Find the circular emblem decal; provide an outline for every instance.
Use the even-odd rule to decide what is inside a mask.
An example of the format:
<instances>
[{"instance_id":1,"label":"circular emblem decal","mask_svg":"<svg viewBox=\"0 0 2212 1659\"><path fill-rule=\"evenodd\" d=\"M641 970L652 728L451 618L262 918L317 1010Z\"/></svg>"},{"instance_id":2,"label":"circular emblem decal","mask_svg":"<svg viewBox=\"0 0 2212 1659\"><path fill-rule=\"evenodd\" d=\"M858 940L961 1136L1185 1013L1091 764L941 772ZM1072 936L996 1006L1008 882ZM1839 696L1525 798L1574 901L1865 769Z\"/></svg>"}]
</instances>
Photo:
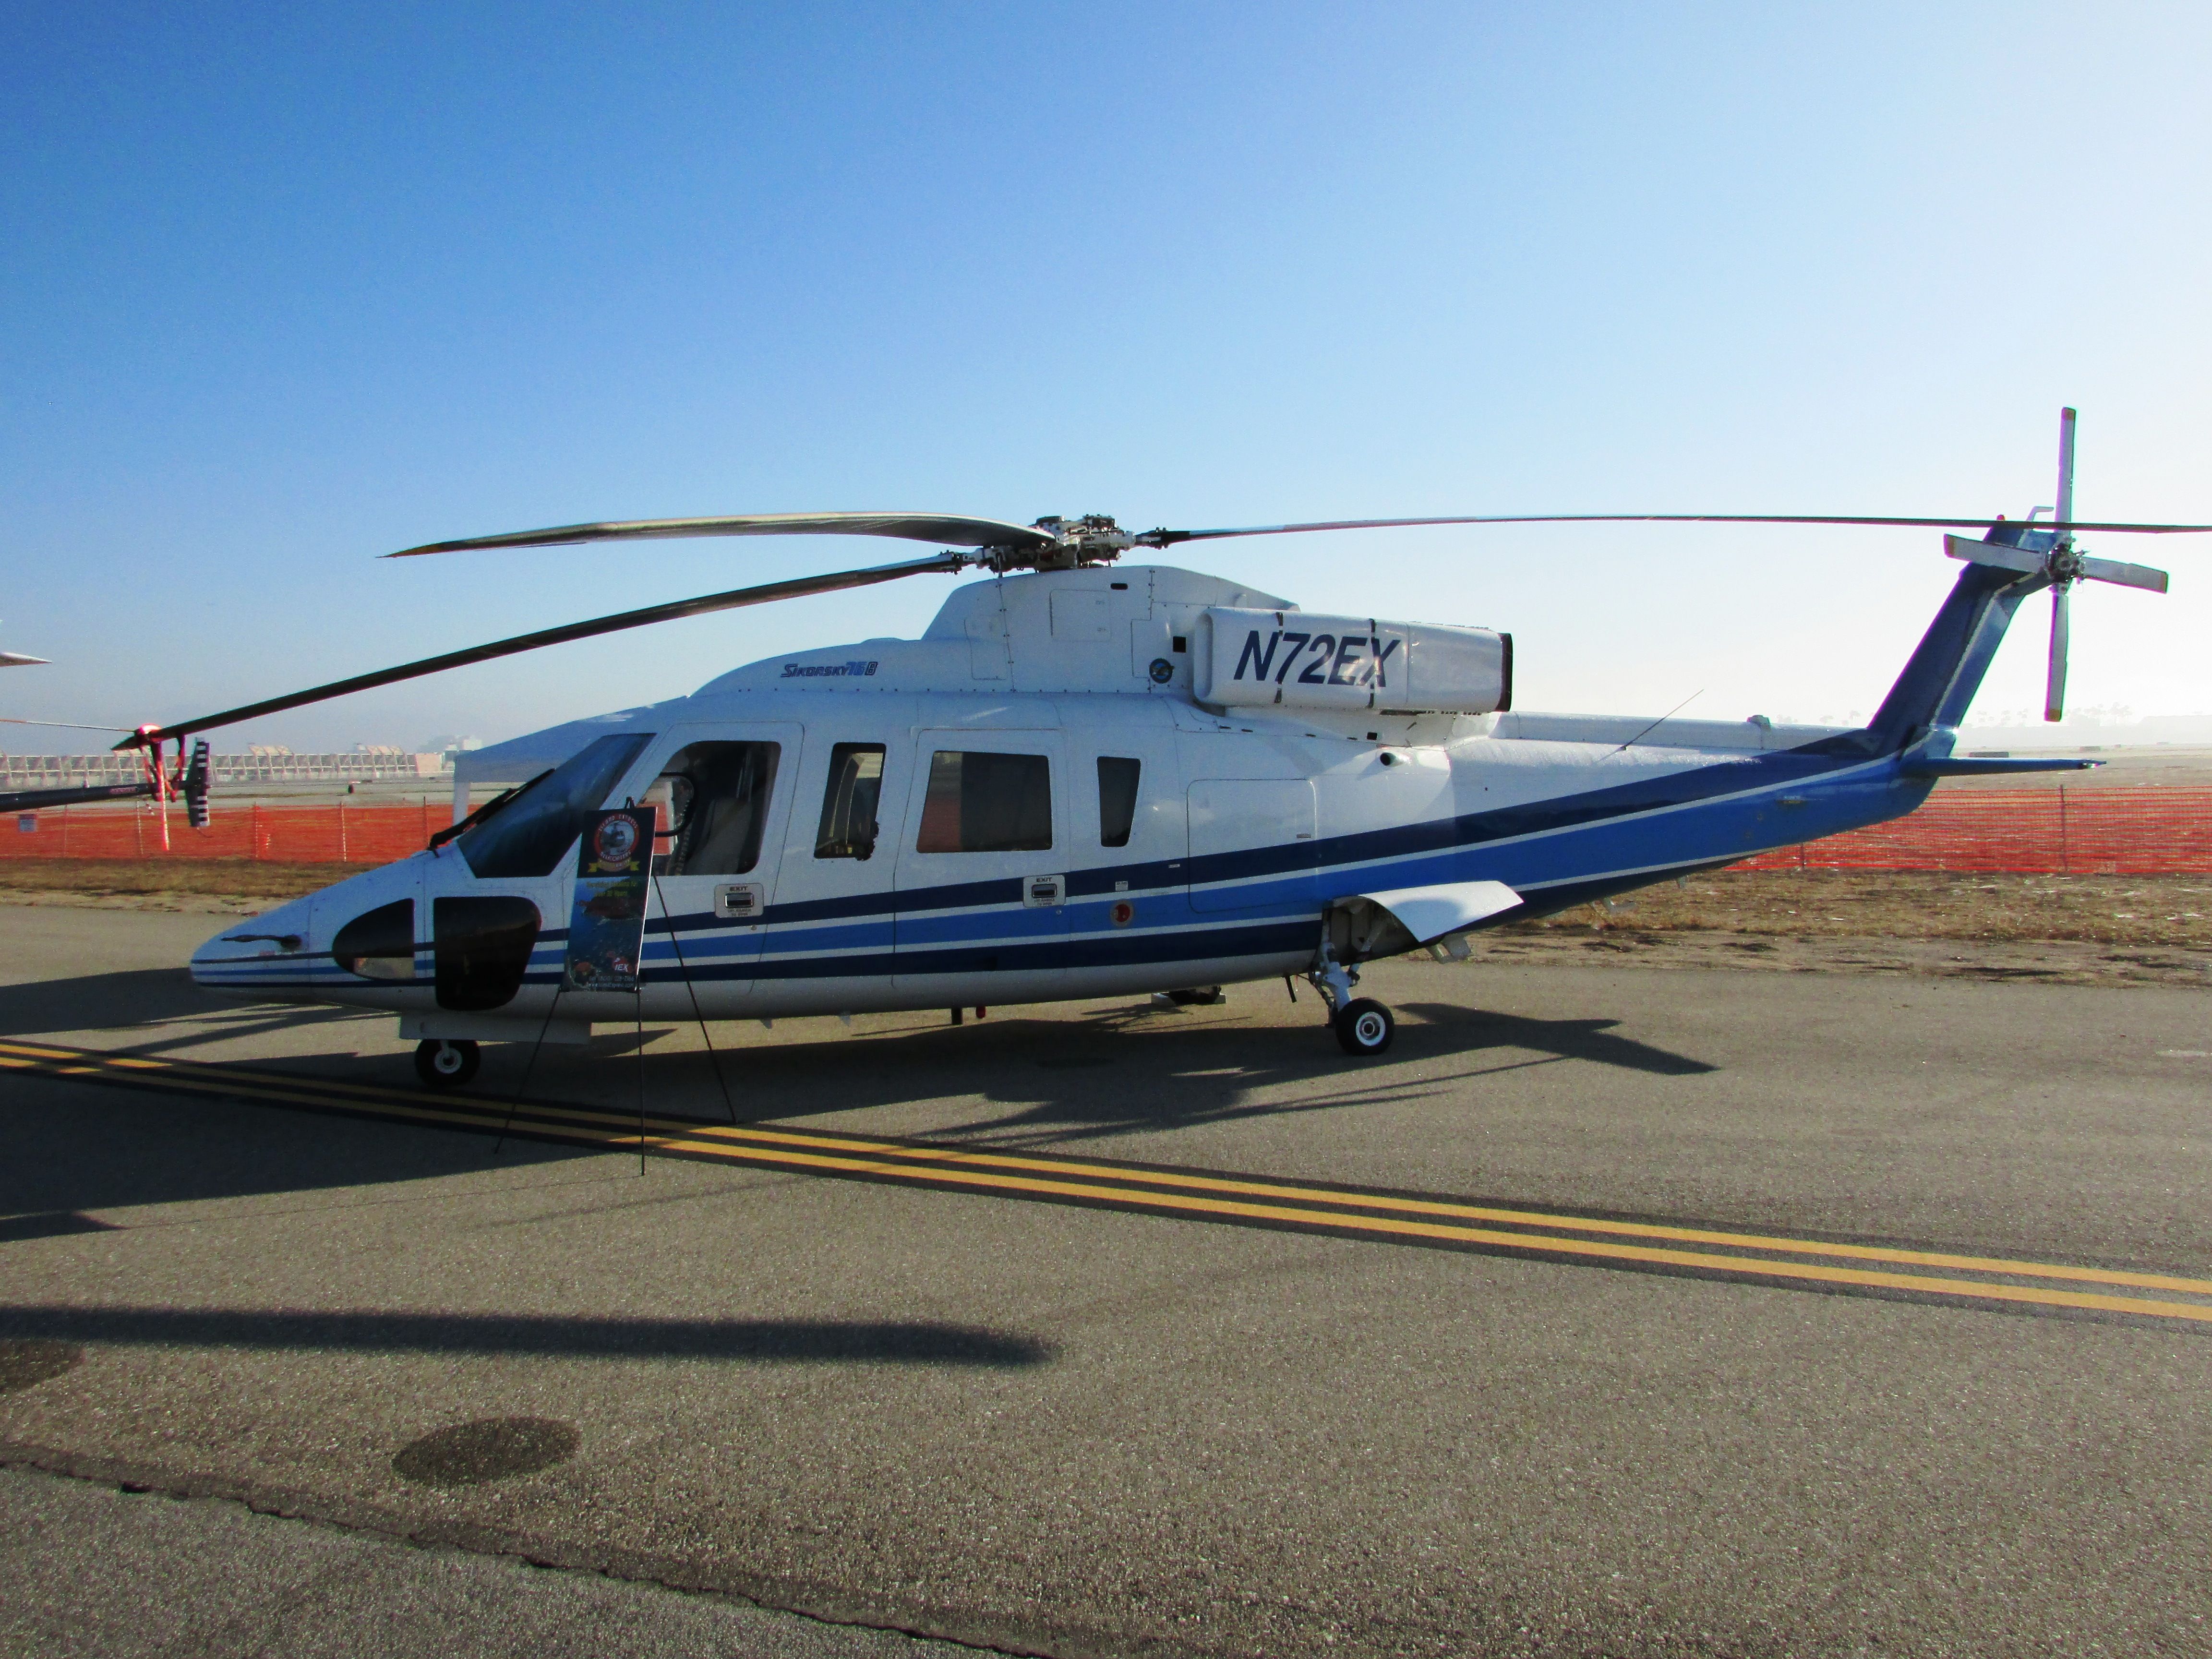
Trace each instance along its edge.
<instances>
[{"instance_id":1,"label":"circular emblem decal","mask_svg":"<svg viewBox=\"0 0 2212 1659\"><path fill-rule=\"evenodd\" d=\"M1133 920L1134 906L1127 901L1119 901L1112 906L1110 915L1113 924L1117 927L1127 927Z\"/></svg>"},{"instance_id":2,"label":"circular emblem decal","mask_svg":"<svg viewBox=\"0 0 2212 1659\"><path fill-rule=\"evenodd\" d=\"M626 816L615 816L604 820L594 832L593 848L595 860L603 865L618 865L629 862L635 848L639 837L635 820Z\"/></svg>"},{"instance_id":3,"label":"circular emblem decal","mask_svg":"<svg viewBox=\"0 0 2212 1659\"><path fill-rule=\"evenodd\" d=\"M1149 676L1154 684L1165 684L1173 678L1174 667L1169 658L1155 658L1149 665Z\"/></svg>"}]
</instances>

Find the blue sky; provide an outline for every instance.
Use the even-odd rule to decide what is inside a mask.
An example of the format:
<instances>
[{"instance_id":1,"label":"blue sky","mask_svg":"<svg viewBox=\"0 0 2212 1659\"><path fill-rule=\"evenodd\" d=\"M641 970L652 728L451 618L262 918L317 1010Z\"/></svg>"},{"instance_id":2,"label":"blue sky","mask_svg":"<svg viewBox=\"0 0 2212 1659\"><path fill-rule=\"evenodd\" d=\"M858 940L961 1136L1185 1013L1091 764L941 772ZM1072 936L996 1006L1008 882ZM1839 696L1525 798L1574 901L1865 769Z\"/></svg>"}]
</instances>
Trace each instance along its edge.
<instances>
[{"instance_id":1,"label":"blue sky","mask_svg":"<svg viewBox=\"0 0 2212 1659\"><path fill-rule=\"evenodd\" d=\"M174 718L483 639L750 581L896 556L882 542L696 542L378 562L373 555L432 538L599 518L906 507L1012 518L1103 510L1137 527L1445 512L1668 510L2019 513L2051 499L2057 407L2081 406L2083 515L2212 520L2211 11L2202 6L1201 6L1099 8L7 8L0 37L0 496L7 501L0 645L58 659L0 680L0 714L115 722ZM1933 532L1621 528L1443 532L1249 541L1181 556L1314 607L1512 629L1525 707L1813 717L1871 708L1938 601L1951 574ZM943 597L933 578L560 648L235 729L222 740L319 748L465 731L488 738L690 690L730 665L795 647L920 630ZM2212 711L2212 543L2103 538L2094 550L2173 568L2169 598L2093 587L2075 601L2073 702L2156 714ZM1979 712L2039 700L2041 610L2004 652ZM8 747L87 747L5 727Z\"/></svg>"}]
</instances>

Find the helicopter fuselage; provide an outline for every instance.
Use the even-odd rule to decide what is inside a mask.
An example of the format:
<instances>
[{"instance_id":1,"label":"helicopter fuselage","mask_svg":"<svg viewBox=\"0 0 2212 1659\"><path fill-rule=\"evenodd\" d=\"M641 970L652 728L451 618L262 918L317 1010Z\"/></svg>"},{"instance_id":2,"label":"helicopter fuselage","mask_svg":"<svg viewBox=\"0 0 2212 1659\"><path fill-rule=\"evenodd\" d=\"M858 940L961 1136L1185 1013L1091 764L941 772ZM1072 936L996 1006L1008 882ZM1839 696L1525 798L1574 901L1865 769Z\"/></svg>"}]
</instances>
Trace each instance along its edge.
<instances>
[{"instance_id":1,"label":"helicopter fuselage","mask_svg":"<svg viewBox=\"0 0 2212 1659\"><path fill-rule=\"evenodd\" d=\"M1000 1006L1231 983L1310 971L1325 937L1345 963L1431 942L1360 908L1364 896L1492 886L1504 902L1451 928L1453 938L1911 811L1932 785L1897 750L1834 728L1385 708L1233 706L1197 699L1193 659L1205 612L1297 611L1286 602L1189 571L1085 568L981 581L957 590L921 641L877 641L772 659L721 677L694 696L557 728L562 769L453 842L325 889L207 941L191 964L199 984L255 997L390 1010L421 1040L582 1040L598 1023ZM666 830L647 897L640 991L598 992L562 985L581 814L633 802L653 806Z\"/></svg>"}]
</instances>

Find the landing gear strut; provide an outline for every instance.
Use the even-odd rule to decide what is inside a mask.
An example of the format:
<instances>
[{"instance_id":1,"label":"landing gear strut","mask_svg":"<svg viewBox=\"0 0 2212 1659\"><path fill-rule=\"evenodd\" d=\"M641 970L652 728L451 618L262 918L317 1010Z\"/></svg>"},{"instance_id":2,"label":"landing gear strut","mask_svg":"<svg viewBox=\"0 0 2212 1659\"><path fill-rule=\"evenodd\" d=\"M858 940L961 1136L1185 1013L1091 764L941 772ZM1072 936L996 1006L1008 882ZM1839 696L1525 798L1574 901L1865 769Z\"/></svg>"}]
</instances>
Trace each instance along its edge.
<instances>
[{"instance_id":1,"label":"landing gear strut","mask_svg":"<svg viewBox=\"0 0 2212 1659\"><path fill-rule=\"evenodd\" d=\"M415 1064L418 1077L424 1085L435 1091L462 1087L476 1075L481 1062L479 1045L474 1041L423 1040L415 1053Z\"/></svg>"},{"instance_id":2,"label":"landing gear strut","mask_svg":"<svg viewBox=\"0 0 2212 1659\"><path fill-rule=\"evenodd\" d=\"M1329 1023L1345 1052L1354 1056L1378 1056L1390 1047L1395 1036L1395 1018L1390 1010L1377 1000L1352 995L1358 979L1358 969L1338 961L1331 939L1325 933L1308 976L1329 1010Z\"/></svg>"}]
</instances>

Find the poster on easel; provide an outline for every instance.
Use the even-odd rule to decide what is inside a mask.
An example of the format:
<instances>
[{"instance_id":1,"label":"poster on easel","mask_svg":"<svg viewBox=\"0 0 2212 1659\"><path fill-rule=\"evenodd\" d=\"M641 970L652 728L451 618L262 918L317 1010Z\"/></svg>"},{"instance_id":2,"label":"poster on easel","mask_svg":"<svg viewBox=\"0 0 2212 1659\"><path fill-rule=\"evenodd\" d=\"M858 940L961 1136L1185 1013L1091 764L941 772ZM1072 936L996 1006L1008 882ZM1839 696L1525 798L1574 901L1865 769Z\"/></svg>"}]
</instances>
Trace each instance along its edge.
<instances>
[{"instance_id":1,"label":"poster on easel","mask_svg":"<svg viewBox=\"0 0 2212 1659\"><path fill-rule=\"evenodd\" d=\"M587 820L580 844L562 986L569 992L636 992L640 988L640 969L653 848L653 808L633 806L597 812Z\"/></svg>"}]
</instances>

